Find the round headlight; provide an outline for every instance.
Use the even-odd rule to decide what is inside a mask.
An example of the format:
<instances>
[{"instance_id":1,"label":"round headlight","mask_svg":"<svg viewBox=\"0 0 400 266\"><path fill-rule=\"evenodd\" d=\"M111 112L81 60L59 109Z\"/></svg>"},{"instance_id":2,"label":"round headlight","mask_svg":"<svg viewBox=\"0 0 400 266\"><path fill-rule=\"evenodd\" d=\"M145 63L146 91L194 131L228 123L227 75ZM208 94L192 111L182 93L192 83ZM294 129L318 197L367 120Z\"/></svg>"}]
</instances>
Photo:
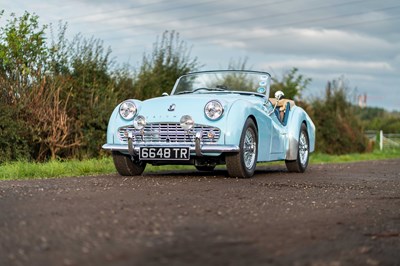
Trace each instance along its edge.
<instances>
[{"instance_id":1,"label":"round headlight","mask_svg":"<svg viewBox=\"0 0 400 266\"><path fill-rule=\"evenodd\" d=\"M188 130L192 128L193 128L194 124L194 121L191 116L187 115L185 115L181 117L180 121L180 125L184 130Z\"/></svg>"},{"instance_id":2,"label":"round headlight","mask_svg":"<svg viewBox=\"0 0 400 266\"><path fill-rule=\"evenodd\" d=\"M127 120L132 120L135 115L137 111L137 108L135 104L131 101L125 101L120 105L119 112L122 118L126 119Z\"/></svg>"},{"instance_id":3,"label":"round headlight","mask_svg":"<svg viewBox=\"0 0 400 266\"><path fill-rule=\"evenodd\" d=\"M143 129L146 125L146 120L144 116L140 115L136 117L133 123L134 127L139 130Z\"/></svg>"},{"instance_id":4,"label":"round headlight","mask_svg":"<svg viewBox=\"0 0 400 266\"><path fill-rule=\"evenodd\" d=\"M209 101L205 106L204 110L206 117L212 120L216 120L220 118L223 113L224 110L222 105L219 101L215 100L211 100L213 101Z\"/></svg>"}]
</instances>

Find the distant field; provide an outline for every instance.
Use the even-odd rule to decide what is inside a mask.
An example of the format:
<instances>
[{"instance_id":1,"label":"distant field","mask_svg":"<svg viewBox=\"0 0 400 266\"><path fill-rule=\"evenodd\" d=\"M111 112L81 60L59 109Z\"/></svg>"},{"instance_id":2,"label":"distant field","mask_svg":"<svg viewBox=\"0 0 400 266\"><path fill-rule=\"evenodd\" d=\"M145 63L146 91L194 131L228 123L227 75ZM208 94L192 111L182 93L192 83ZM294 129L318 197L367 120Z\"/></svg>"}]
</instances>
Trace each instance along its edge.
<instances>
[{"instance_id":1,"label":"distant field","mask_svg":"<svg viewBox=\"0 0 400 266\"><path fill-rule=\"evenodd\" d=\"M116 173L111 157L106 157L101 159L91 159L80 161L76 160L58 161L53 161L45 163L13 162L0 165L0 180L25 179L34 179L59 177L80 176ZM327 163L338 163L373 160L378 160L396 158L400 158L400 149L391 149L393 150L380 151L376 151L372 153L356 154L350 154L337 156L333 155L321 154L316 153L311 155L310 160L310 164ZM147 165L145 172L153 172L162 170L185 169L194 169L194 166L155 166ZM275 162L271 163L262 163L262 165L275 164L283 164L283 162Z\"/></svg>"}]
</instances>

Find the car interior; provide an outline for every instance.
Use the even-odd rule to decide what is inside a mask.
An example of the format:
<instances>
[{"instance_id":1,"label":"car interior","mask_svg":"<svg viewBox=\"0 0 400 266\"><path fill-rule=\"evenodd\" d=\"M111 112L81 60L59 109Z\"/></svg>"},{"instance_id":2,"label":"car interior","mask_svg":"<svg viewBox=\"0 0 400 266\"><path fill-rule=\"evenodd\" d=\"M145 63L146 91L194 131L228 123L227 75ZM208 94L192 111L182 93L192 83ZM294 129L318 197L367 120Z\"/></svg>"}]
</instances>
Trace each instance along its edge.
<instances>
[{"instance_id":1,"label":"car interior","mask_svg":"<svg viewBox=\"0 0 400 266\"><path fill-rule=\"evenodd\" d=\"M273 105L274 107L276 104L275 113L275 114L281 123L285 126L287 123L290 109L295 105L295 102L292 100L286 99L282 99L278 100L275 98L269 98L269 100Z\"/></svg>"}]
</instances>

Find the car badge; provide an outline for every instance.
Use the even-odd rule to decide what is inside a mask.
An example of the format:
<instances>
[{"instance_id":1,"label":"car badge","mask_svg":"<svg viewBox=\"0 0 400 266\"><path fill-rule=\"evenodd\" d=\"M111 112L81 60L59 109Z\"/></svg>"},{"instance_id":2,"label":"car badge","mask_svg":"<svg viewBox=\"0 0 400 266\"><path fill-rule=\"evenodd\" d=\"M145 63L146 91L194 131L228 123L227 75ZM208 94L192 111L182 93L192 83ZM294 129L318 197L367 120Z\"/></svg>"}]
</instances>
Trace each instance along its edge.
<instances>
[{"instance_id":1,"label":"car badge","mask_svg":"<svg viewBox=\"0 0 400 266\"><path fill-rule=\"evenodd\" d=\"M176 107L176 105L175 104L171 104L168 109L168 111L174 111Z\"/></svg>"}]
</instances>

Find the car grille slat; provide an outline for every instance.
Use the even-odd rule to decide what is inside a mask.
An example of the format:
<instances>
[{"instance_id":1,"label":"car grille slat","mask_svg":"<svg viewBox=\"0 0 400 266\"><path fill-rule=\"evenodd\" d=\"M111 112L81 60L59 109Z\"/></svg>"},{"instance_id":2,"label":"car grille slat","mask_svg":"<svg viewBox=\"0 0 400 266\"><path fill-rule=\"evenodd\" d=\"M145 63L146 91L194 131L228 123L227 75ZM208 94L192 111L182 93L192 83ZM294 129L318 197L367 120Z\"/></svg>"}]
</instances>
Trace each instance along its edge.
<instances>
[{"instance_id":1,"label":"car grille slat","mask_svg":"<svg viewBox=\"0 0 400 266\"><path fill-rule=\"evenodd\" d=\"M202 131L202 143L216 143L220 136L220 129L218 128L206 125L201 125L197 124L191 129L189 134L181 127L179 123L151 123L146 125L142 132L144 132L143 137L143 141L141 131L134 128L133 125L119 128L118 132L118 136L121 141L126 142L128 141L128 133L132 134L133 141L143 142L150 143L182 143L193 144L195 139L194 132ZM214 138L210 138L207 133L213 131L215 134Z\"/></svg>"}]
</instances>

